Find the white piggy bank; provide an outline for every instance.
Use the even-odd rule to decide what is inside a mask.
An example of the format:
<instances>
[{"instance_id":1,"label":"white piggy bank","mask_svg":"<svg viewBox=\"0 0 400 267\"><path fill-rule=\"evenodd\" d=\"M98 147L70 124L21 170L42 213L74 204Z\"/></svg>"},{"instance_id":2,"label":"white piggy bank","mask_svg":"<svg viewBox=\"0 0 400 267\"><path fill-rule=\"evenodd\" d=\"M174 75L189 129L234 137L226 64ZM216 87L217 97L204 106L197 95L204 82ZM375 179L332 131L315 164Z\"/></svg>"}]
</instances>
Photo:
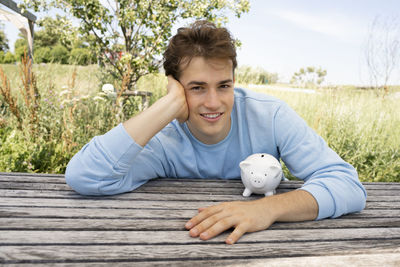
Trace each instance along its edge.
<instances>
[{"instance_id":1,"label":"white piggy bank","mask_svg":"<svg viewBox=\"0 0 400 267\"><path fill-rule=\"evenodd\" d=\"M277 188L281 180L283 175L281 166L279 162L276 158L269 154L263 153L258 153L248 156L244 161L240 162L241 174L241 178L245 188L242 196L249 197L252 193L261 194L265 194L265 196L270 196L276 193L275 189Z\"/></svg>"}]
</instances>

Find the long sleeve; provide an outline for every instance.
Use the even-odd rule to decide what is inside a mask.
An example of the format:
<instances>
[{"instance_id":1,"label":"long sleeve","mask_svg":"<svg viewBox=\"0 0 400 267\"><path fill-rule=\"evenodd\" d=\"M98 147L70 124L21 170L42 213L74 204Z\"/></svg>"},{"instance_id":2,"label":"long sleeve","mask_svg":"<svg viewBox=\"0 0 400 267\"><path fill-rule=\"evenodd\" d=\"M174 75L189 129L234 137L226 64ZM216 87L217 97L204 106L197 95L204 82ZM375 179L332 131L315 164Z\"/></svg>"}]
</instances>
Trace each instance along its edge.
<instances>
[{"instance_id":1,"label":"long sleeve","mask_svg":"<svg viewBox=\"0 0 400 267\"><path fill-rule=\"evenodd\" d=\"M338 156L333 150L329 148L325 141L319 136L290 108L286 105L282 105L275 115L275 137L281 158L285 163L292 174L297 177L305 181L301 189L310 192L316 200L319 206L319 213L317 219L321 219L329 217L334 218L348 213L360 211L365 207L366 197L366 192L363 186L360 182L356 171L353 167Z\"/></svg>"},{"instance_id":2,"label":"long sleeve","mask_svg":"<svg viewBox=\"0 0 400 267\"><path fill-rule=\"evenodd\" d=\"M70 187L79 193L85 195L108 195L121 193L130 191L145 183L148 179L157 177L163 174L163 168L157 153L152 153L152 148L150 145L144 148L135 143L125 130L122 124L120 124L102 136L96 136L87 144L72 158L67 167L65 175L66 181ZM153 144L158 141L153 140Z\"/></svg>"}]
</instances>

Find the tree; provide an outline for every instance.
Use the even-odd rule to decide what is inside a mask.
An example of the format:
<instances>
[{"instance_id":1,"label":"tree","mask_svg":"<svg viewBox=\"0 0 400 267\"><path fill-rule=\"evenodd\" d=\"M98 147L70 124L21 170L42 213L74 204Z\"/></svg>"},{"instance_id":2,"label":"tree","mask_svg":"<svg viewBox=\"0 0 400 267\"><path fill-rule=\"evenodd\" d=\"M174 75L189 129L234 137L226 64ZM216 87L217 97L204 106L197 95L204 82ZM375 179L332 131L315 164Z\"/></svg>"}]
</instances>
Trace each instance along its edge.
<instances>
[{"instance_id":1,"label":"tree","mask_svg":"<svg viewBox=\"0 0 400 267\"><path fill-rule=\"evenodd\" d=\"M372 23L369 30L365 52L365 56L371 85L376 89L387 89L387 85L395 71L399 67L400 61L400 19L397 17L391 17L383 18L376 16Z\"/></svg>"},{"instance_id":2,"label":"tree","mask_svg":"<svg viewBox=\"0 0 400 267\"><path fill-rule=\"evenodd\" d=\"M69 51L63 45L59 44L58 44L51 49L50 56L50 61L54 63L66 64L68 63L69 55Z\"/></svg>"},{"instance_id":3,"label":"tree","mask_svg":"<svg viewBox=\"0 0 400 267\"><path fill-rule=\"evenodd\" d=\"M21 61L21 60L24 55L28 50L28 43L25 37L20 33L19 35L20 39L17 39L15 43L14 44L14 48L15 58L17 61Z\"/></svg>"},{"instance_id":4,"label":"tree","mask_svg":"<svg viewBox=\"0 0 400 267\"><path fill-rule=\"evenodd\" d=\"M104 65L111 75L116 79L125 80L128 88L132 88L141 76L158 70L161 66L161 54L165 49L168 41L172 34L172 28L175 24L187 22L200 18L209 20L221 24L227 21L226 12L233 11L237 17L250 9L249 0L208 0L188 0L184 1L178 0L115 0L111 1L89 0L24 0L26 7L34 7L36 11L51 6L60 8L80 21L80 32L91 41L90 47L95 49L99 62ZM120 52L114 48L122 46Z\"/></svg>"},{"instance_id":5,"label":"tree","mask_svg":"<svg viewBox=\"0 0 400 267\"><path fill-rule=\"evenodd\" d=\"M293 76L292 75L291 83L297 84L304 87L313 87L317 85L319 86L324 80L326 75L327 75L327 71L322 69L321 67L318 68L310 66L309 67L303 68L300 69L299 72L295 72Z\"/></svg>"},{"instance_id":6,"label":"tree","mask_svg":"<svg viewBox=\"0 0 400 267\"><path fill-rule=\"evenodd\" d=\"M268 72L262 68L260 67L253 68L253 67L247 65L243 65L243 66L238 67L236 71L235 72L236 79L238 83L249 84L272 84L277 82L278 80L278 74L276 73L272 73Z\"/></svg>"},{"instance_id":7,"label":"tree","mask_svg":"<svg viewBox=\"0 0 400 267\"><path fill-rule=\"evenodd\" d=\"M60 44L69 50L73 49L75 43L80 41L79 38L79 32L77 28L73 26L70 20L65 16L56 15L57 18L45 17L37 22L38 25L41 29L35 32L35 47L52 47Z\"/></svg>"},{"instance_id":8,"label":"tree","mask_svg":"<svg viewBox=\"0 0 400 267\"><path fill-rule=\"evenodd\" d=\"M3 61L3 63L8 64L15 63L16 61L15 57L9 50L5 55Z\"/></svg>"},{"instance_id":9,"label":"tree","mask_svg":"<svg viewBox=\"0 0 400 267\"><path fill-rule=\"evenodd\" d=\"M0 51L7 52L9 48L8 42L9 42L2 28L3 25L0 24Z\"/></svg>"},{"instance_id":10,"label":"tree","mask_svg":"<svg viewBox=\"0 0 400 267\"><path fill-rule=\"evenodd\" d=\"M38 26L40 26L40 30L37 30L34 34L35 43L34 44L34 58L36 63L48 63L52 62L65 64L69 62L70 53L74 48L79 47L85 48L89 44L80 38L79 37L79 32L77 28L72 26L71 22L64 16L57 15L56 18L46 17L37 21ZM15 44L15 55L18 61L24 54L24 52L27 48L27 41L24 36L20 34L20 39L17 40Z\"/></svg>"}]
</instances>

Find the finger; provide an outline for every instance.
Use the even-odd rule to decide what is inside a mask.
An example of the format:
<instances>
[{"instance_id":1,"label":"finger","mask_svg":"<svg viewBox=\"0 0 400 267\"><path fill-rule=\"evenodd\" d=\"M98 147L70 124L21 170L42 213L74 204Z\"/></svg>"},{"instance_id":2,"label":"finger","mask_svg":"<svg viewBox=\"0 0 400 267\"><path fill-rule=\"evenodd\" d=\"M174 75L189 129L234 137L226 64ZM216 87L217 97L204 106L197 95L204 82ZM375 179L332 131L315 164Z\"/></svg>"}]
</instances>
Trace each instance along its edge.
<instances>
[{"instance_id":1,"label":"finger","mask_svg":"<svg viewBox=\"0 0 400 267\"><path fill-rule=\"evenodd\" d=\"M199 213L191 219L185 224L186 229L190 229L192 228L201 222L205 219L213 215L221 210L223 208L217 206L213 206L205 208L202 209L202 212Z\"/></svg>"},{"instance_id":2,"label":"finger","mask_svg":"<svg viewBox=\"0 0 400 267\"><path fill-rule=\"evenodd\" d=\"M173 87L175 87L179 84L180 86L180 83L178 81L174 79L172 75L168 75L167 78L168 82L167 87L168 92L169 92L175 88Z\"/></svg>"},{"instance_id":3,"label":"finger","mask_svg":"<svg viewBox=\"0 0 400 267\"><path fill-rule=\"evenodd\" d=\"M219 212L207 218L197 225L190 230L190 232L189 232L192 237L196 237L198 236L202 233L206 231L210 228L215 224L226 217L231 216L228 214L223 212Z\"/></svg>"},{"instance_id":4,"label":"finger","mask_svg":"<svg viewBox=\"0 0 400 267\"><path fill-rule=\"evenodd\" d=\"M226 240L226 244L230 244L231 245L237 242L247 231L247 227L244 227L243 224L239 224L234 230L228 237Z\"/></svg>"},{"instance_id":5,"label":"finger","mask_svg":"<svg viewBox=\"0 0 400 267\"><path fill-rule=\"evenodd\" d=\"M207 240L216 236L232 227L236 224L236 221L233 216L229 216L222 219L217 222L205 231L201 233L199 237L203 240Z\"/></svg>"},{"instance_id":6,"label":"finger","mask_svg":"<svg viewBox=\"0 0 400 267\"><path fill-rule=\"evenodd\" d=\"M172 75L168 75L167 77L168 81L176 81L173 77Z\"/></svg>"},{"instance_id":7,"label":"finger","mask_svg":"<svg viewBox=\"0 0 400 267\"><path fill-rule=\"evenodd\" d=\"M200 207L202 208L198 208L198 211L199 213L205 210L207 207Z\"/></svg>"}]
</instances>

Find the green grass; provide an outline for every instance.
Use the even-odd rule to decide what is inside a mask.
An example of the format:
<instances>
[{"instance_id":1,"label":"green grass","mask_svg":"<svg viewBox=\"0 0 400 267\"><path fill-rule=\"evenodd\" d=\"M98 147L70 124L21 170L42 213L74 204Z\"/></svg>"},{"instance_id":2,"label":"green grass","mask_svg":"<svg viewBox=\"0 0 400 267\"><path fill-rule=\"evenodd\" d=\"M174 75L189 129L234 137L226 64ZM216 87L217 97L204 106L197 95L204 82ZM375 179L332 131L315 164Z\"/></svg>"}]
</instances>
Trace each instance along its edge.
<instances>
[{"instance_id":1,"label":"green grass","mask_svg":"<svg viewBox=\"0 0 400 267\"><path fill-rule=\"evenodd\" d=\"M16 129L16 120L10 113L0 95L0 171L15 171L63 173L70 158L86 143L94 136L104 133L120 122L126 119L118 113L118 107L115 103L115 99L106 97L100 93L101 88L99 68L95 66L77 67L65 65L50 64L46 65L34 65L33 70L37 78L41 99L39 112L40 122L33 137L27 126L21 131ZM294 108L317 133L321 135L334 150L344 159L357 168L361 181L391 181L400 182L400 115L400 105L396 104L400 100L389 97L377 97L373 91L354 90L349 87L342 89L323 89L314 94L273 90L269 87L258 87L251 89L278 97ZM153 93L151 104L166 93L166 77L161 74L154 74L142 78L138 83L136 89L149 91ZM1 65L10 80L13 95L19 98L19 103L23 108L23 101L19 89L22 84L19 77L19 65ZM138 113L138 101L133 101L130 114ZM27 123L29 113L25 107L25 123ZM284 173L290 177L286 168ZM74 80L74 70L76 70L76 77Z\"/></svg>"},{"instance_id":2,"label":"green grass","mask_svg":"<svg viewBox=\"0 0 400 267\"><path fill-rule=\"evenodd\" d=\"M336 151L341 157L356 167L361 181L391 181L400 182L400 115L399 99L387 97L377 97L373 91L335 90L324 89L312 94L289 92L268 89L268 87L262 88L255 89L282 99L298 112L314 130L326 140L330 147Z\"/></svg>"}]
</instances>

